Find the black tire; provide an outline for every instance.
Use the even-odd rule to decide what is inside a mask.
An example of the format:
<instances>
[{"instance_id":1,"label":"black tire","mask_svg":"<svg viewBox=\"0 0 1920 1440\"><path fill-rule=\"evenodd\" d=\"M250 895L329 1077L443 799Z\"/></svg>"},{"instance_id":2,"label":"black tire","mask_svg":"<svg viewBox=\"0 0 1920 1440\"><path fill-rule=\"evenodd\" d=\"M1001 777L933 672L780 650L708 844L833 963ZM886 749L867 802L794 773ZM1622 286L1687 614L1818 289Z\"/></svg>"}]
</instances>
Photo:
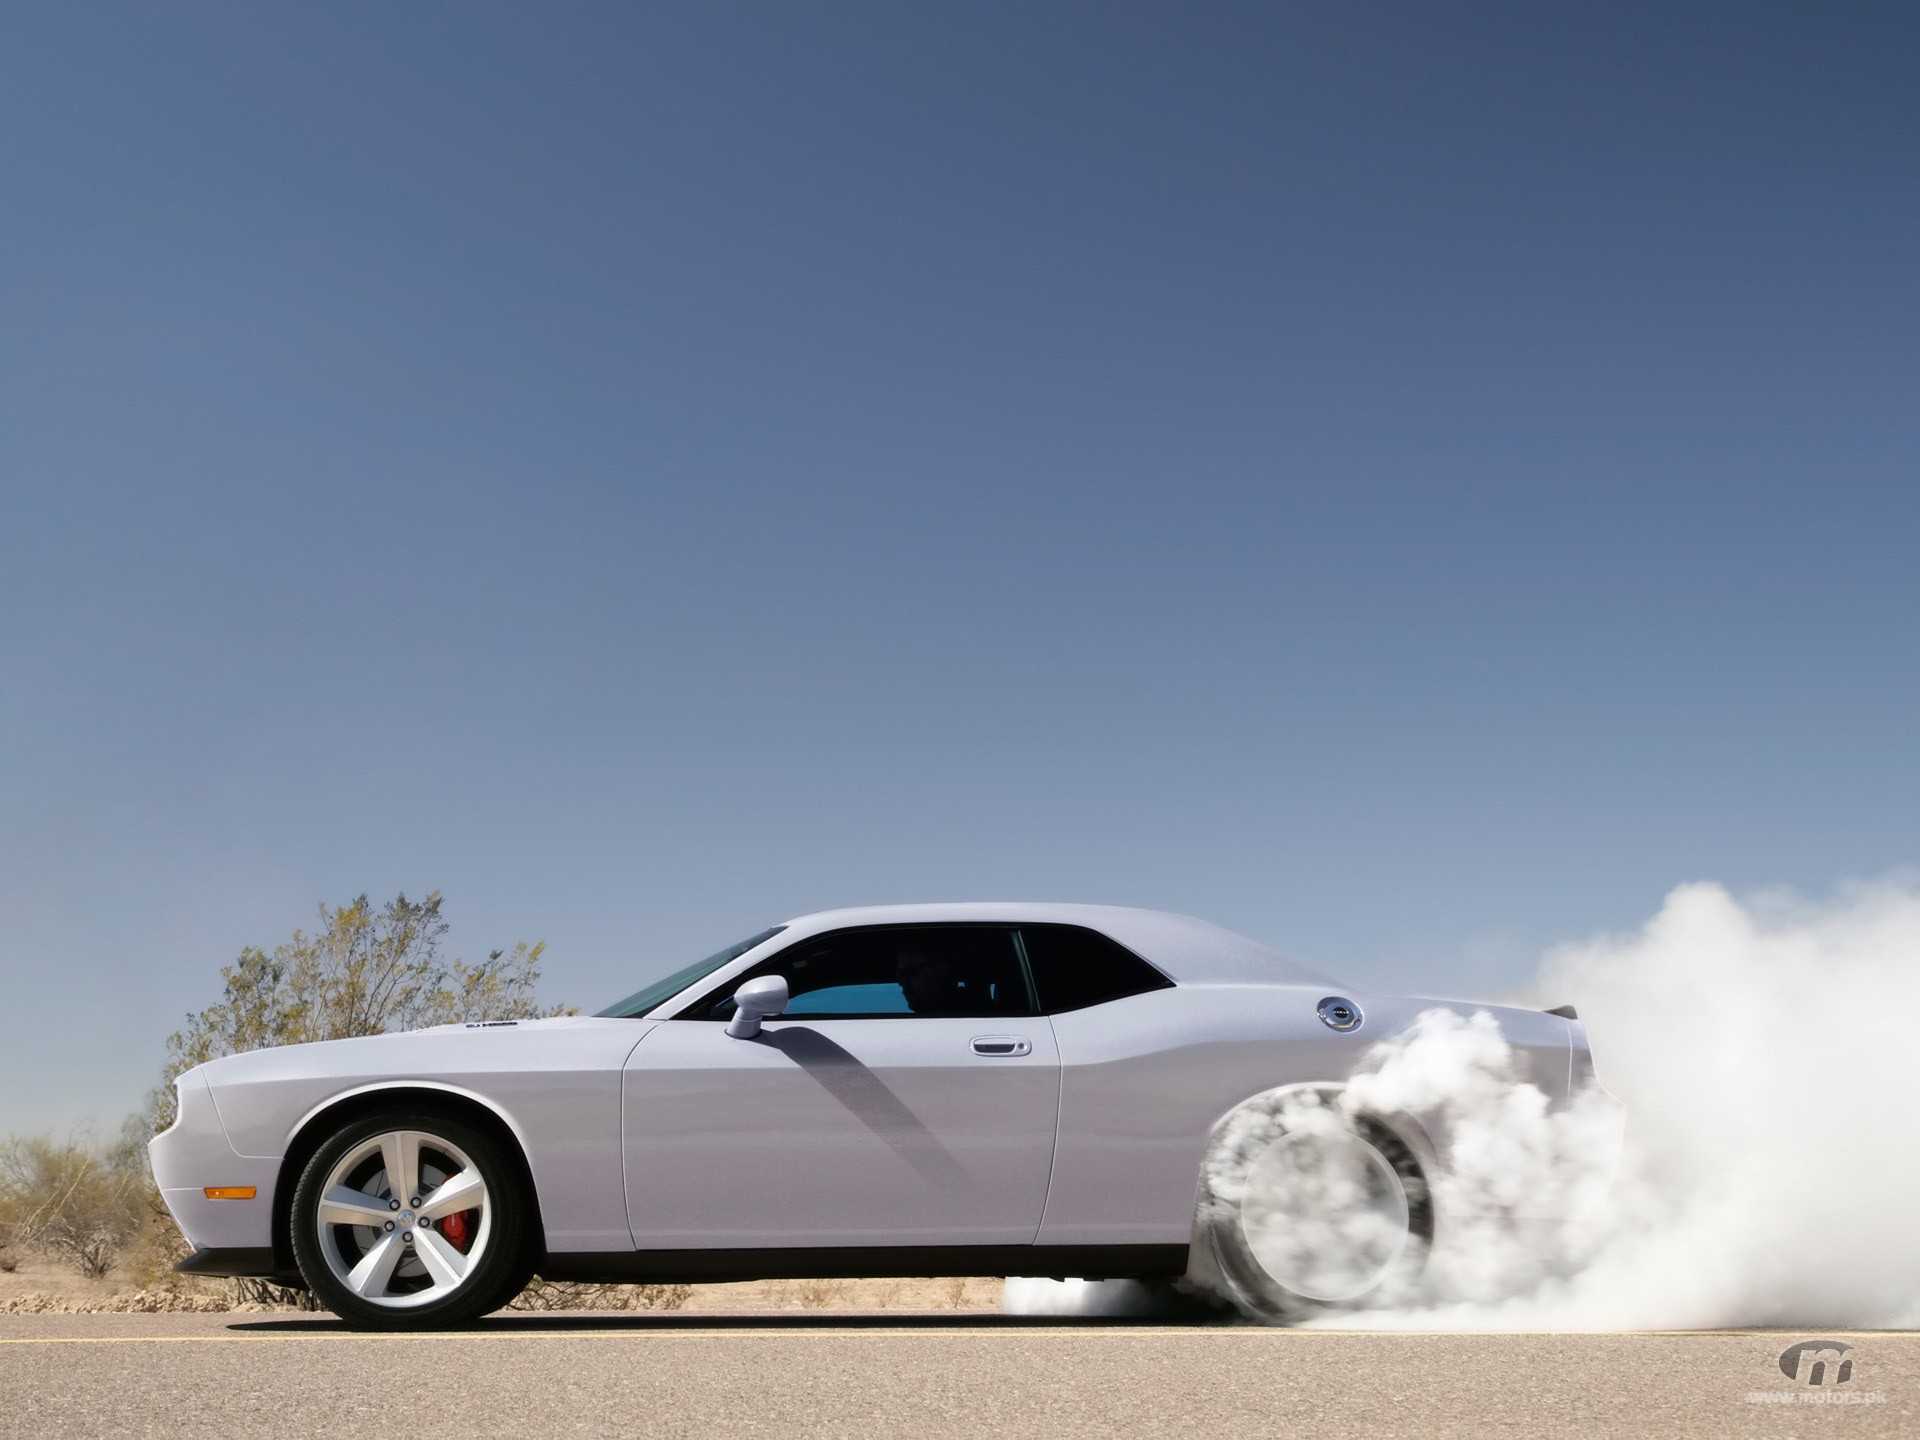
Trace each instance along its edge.
<instances>
[{"instance_id":1,"label":"black tire","mask_svg":"<svg viewBox=\"0 0 1920 1440\"><path fill-rule=\"evenodd\" d=\"M1268 1322L1297 1323L1317 1314L1389 1304L1407 1296L1424 1266L1433 1239L1434 1217L1430 1188L1415 1151L1384 1120L1344 1114L1330 1097L1294 1094L1250 1108L1231 1141L1216 1144L1203 1179L1196 1239L1196 1281L1250 1317ZM1380 1248L1343 1254L1337 1247L1290 1246L1293 1264L1275 1264L1271 1248L1252 1238L1269 1225L1286 1231L1287 1213L1261 1215L1261 1226L1251 1226L1252 1173L1271 1156L1299 1139L1303 1130L1359 1159L1356 1167L1366 1180L1352 1213L1366 1216L1368 1241ZM1309 1235L1324 1217L1333 1235L1342 1234L1341 1216L1302 1215L1297 1233Z\"/></svg>"},{"instance_id":2,"label":"black tire","mask_svg":"<svg viewBox=\"0 0 1920 1440\"><path fill-rule=\"evenodd\" d=\"M496 1292L492 1300L481 1313L488 1313L507 1308L527 1287L535 1277L541 1257L536 1247L523 1237L518 1257Z\"/></svg>"},{"instance_id":3,"label":"black tire","mask_svg":"<svg viewBox=\"0 0 1920 1440\"><path fill-rule=\"evenodd\" d=\"M371 1112L345 1124L323 1142L302 1171L292 1203L290 1230L296 1262L315 1298L356 1329L421 1330L460 1326L505 1304L518 1291L525 1254L526 1207L517 1168L490 1133L456 1117L411 1104ZM486 1188L479 1206L462 1212L459 1232L442 1217L438 1236L424 1234L434 1225L430 1217L414 1218L410 1193L391 1197L381 1156L367 1153L369 1144L391 1135L417 1136L416 1174L409 1188L432 1188L452 1173L472 1168ZM367 1206L386 1205L394 1217L382 1231L373 1225L323 1224L319 1211L330 1182L351 1195L367 1194ZM409 1242L398 1249L378 1292L363 1296L346 1282L357 1259L379 1268L373 1249L387 1239ZM452 1282L430 1274L424 1251L437 1241L442 1255L464 1235L473 1252L454 1255L468 1265ZM416 1224L417 1247L405 1232ZM345 1178L335 1173L345 1163L352 1166Z\"/></svg>"}]
</instances>

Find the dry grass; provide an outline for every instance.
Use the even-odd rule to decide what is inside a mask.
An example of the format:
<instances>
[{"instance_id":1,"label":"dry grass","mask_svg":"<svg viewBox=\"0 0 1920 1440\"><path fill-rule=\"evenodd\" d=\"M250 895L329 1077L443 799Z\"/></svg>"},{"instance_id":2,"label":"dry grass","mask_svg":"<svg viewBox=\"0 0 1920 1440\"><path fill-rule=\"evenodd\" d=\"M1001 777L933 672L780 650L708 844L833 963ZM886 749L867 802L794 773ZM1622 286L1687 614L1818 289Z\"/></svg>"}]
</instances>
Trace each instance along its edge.
<instances>
[{"instance_id":1,"label":"dry grass","mask_svg":"<svg viewBox=\"0 0 1920 1440\"><path fill-rule=\"evenodd\" d=\"M940 1310L998 1310L1004 1285L999 1279L945 1277L941 1278L819 1279L749 1282L737 1284L694 1287L695 1295L688 1308L703 1310L822 1309L851 1312L905 1310L920 1312Z\"/></svg>"},{"instance_id":2,"label":"dry grass","mask_svg":"<svg viewBox=\"0 0 1920 1440\"><path fill-rule=\"evenodd\" d=\"M99 1278L82 1277L69 1266L45 1255L26 1255L12 1271L0 1272L0 1313L116 1313L136 1304L140 1313L172 1307L187 1310L228 1309L243 1299L224 1282L169 1274L157 1277L121 1264Z\"/></svg>"},{"instance_id":3,"label":"dry grass","mask_svg":"<svg viewBox=\"0 0 1920 1440\"><path fill-rule=\"evenodd\" d=\"M28 1291L0 1300L0 1314L98 1313L222 1313L237 1310L269 1311L279 1307L259 1304L238 1304L223 1296L139 1290L77 1299L44 1291Z\"/></svg>"},{"instance_id":4,"label":"dry grass","mask_svg":"<svg viewBox=\"0 0 1920 1440\"><path fill-rule=\"evenodd\" d=\"M595 1285L535 1279L507 1308L518 1311L559 1311L564 1310L671 1311L685 1307L695 1288L684 1284Z\"/></svg>"},{"instance_id":5,"label":"dry grass","mask_svg":"<svg viewBox=\"0 0 1920 1440\"><path fill-rule=\"evenodd\" d=\"M658 1311L733 1312L815 1310L846 1312L901 1311L993 1311L1000 1307L1002 1282L997 1279L947 1277L760 1281L710 1285L644 1285L598 1286L536 1281L511 1308L524 1311ZM124 1264L100 1279L87 1279L44 1257L26 1256L13 1271L0 1270L0 1313L122 1313L251 1311L287 1308L250 1297L234 1282L195 1279L166 1273L157 1276Z\"/></svg>"}]
</instances>

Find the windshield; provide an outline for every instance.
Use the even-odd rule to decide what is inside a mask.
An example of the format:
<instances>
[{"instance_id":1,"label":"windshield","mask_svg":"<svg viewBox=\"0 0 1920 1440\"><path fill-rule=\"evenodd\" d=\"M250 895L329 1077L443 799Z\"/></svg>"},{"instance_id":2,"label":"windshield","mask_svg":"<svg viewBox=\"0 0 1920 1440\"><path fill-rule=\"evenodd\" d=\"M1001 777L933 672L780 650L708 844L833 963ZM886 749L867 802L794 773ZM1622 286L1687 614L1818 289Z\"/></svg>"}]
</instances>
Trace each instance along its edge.
<instances>
[{"instance_id":1,"label":"windshield","mask_svg":"<svg viewBox=\"0 0 1920 1440\"><path fill-rule=\"evenodd\" d=\"M660 979L611 1006L596 1013L598 1017L629 1018L641 1016L689 986L780 933L786 926L775 926Z\"/></svg>"}]
</instances>

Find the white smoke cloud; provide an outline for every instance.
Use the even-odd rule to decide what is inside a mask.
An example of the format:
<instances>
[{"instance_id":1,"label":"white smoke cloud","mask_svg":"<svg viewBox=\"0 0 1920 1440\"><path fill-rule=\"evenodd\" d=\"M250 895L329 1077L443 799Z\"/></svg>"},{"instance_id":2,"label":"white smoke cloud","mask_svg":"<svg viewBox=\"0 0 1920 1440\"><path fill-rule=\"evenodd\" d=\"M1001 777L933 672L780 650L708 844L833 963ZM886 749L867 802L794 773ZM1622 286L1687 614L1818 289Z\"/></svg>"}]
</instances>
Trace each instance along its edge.
<instances>
[{"instance_id":1,"label":"white smoke cloud","mask_svg":"<svg viewBox=\"0 0 1920 1440\"><path fill-rule=\"evenodd\" d=\"M1566 1220L1540 1227L1489 1220L1455 1227L1436 1244L1418 1303L1389 1312L1349 1313L1319 1323L1474 1327L1685 1328L1734 1325L1869 1326L1909 1324L1920 1310L1920 1148L1911 1137L1920 1086L1920 890L1884 882L1815 905L1777 894L1740 901L1715 884L1680 886L1639 933L1557 948L1542 965L1540 994L1574 1002L1589 1030L1599 1081L1626 1106L1626 1132L1617 1173L1606 1163L1612 1107L1591 1091L1556 1112L1516 1078L1494 1027L1431 1015L1356 1084L1355 1100L1438 1114L1457 1136L1456 1167L1435 1188L1509 1209L1560 1208Z\"/></svg>"},{"instance_id":2,"label":"white smoke cloud","mask_svg":"<svg viewBox=\"0 0 1920 1440\"><path fill-rule=\"evenodd\" d=\"M1054 1279L1043 1277L1009 1277L1005 1282L1002 1307L1006 1313L1040 1316L1106 1317L1144 1317L1162 1312L1165 1301L1146 1286L1131 1280Z\"/></svg>"},{"instance_id":3,"label":"white smoke cloud","mask_svg":"<svg viewBox=\"0 0 1920 1440\"><path fill-rule=\"evenodd\" d=\"M1407 1035L1376 1050L1368 1068L1354 1076L1341 1100L1350 1112L1419 1116L1429 1134L1446 1141L1450 1165L1428 1176L1441 1218L1438 1243L1428 1251L1426 1267L1403 1294L1382 1297L1394 1304L1496 1303L1517 1295L1539 1294L1586 1267L1622 1218L1625 1189L1616 1183L1623 1139L1619 1101L1594 1085L1585 1086L1561 1109L1530 1081L1490 1015L1434 1010L1420 1017Z\"/></svg>"},{"instance_id":4,"label":"white smoke cloud","mask_svg":"<svg viewBox=\"0 0 1920 1440\"><path fill-rule=\"evenodd\" d=\"M1526 1081L1490 1016L1429 1012L1405 1035L1375 1051L1341 1103L1353 1111L1412 1113L1451 1142L1452 1168L1430 1177L1442 1224L1421 1274L1386 1287L1377 1308L1335 1309L1308 1323L1345 1327L1643 1329L1753 1325L1869 1327L1920 1322L1920 1002L1920 887L1893 882L1853 887L1824 903L1771 894L1739 900L1713 883L1678 887L1641 931L1558 948L1543 960L1536 1000L1575 1003L1590 1033L1598 1081L1558 1108Z\"/></svg>"}]
</instances>

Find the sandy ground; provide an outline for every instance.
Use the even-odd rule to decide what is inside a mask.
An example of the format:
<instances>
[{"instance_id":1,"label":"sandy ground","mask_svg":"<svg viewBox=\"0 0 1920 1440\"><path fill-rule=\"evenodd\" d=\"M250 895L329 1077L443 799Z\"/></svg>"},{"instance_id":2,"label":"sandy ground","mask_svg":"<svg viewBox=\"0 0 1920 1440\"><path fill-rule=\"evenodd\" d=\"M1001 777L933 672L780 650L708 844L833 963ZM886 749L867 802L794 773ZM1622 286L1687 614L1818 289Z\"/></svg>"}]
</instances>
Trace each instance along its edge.
<instances>
[{"instance_id":1,"label":"sandy ground","mask_svg":"<svg viewBox=\"0 0 1920 1440\"><path fill-rule=\"evenodd\" d=\"M792 1280L694 1286L682 1309L704 1312L823 1310L847 1311L986 1312L1000 1309L1003 1282L995 1279L915 1279ZM108 1312L124 1305L139 1288L132 1276L120 1270L93 1281L43 1259L23 1259L14 1272L0 1272L0 1314L27 1304L39 1309L44 1295L62 1312ZM226 1300L230 1292L223 1283L203 1281L190 1283L175 1280L180 1291Z\"/></svg>"},{"instance_id":2,"label":"sandy ground","mask_svg":"<svg viewBox=\"0 0 1920 1440\"><path fill-rule=\"evenodd\" d=\"M101 1279L88 1279L77 1274L70 1268L38 1257L27 1257L19 1260L14 1271L0 1271L0 1310L10 1302L29 1295L50 1295L79 1309L102 1303L139 1288L133 1278L120 1269Z\"/></svg>"}]
</instances>

